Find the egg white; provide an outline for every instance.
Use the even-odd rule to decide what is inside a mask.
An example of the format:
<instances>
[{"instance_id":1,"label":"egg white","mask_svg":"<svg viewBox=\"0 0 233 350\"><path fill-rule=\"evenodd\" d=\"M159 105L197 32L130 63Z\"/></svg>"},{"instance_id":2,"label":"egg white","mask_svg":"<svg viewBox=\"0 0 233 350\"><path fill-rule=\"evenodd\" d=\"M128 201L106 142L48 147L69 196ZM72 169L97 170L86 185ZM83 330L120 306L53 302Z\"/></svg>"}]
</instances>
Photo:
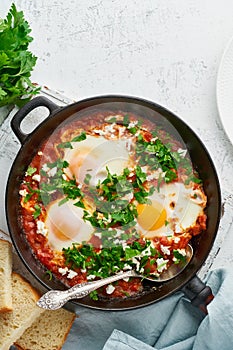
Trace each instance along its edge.
<instances>
[{"instance_id":1,"label":"egg white","mask_svg":"<svg viewBox=\"0 0 233 350\"><path fill-rule=\"evenodd\" d=\"M183 183L175 182L174 183L166 184L160 187L159 192L155 191L149 198L152 204L156 206L156 203L160 203L157 205L162 208L166 211L166 220L164 220L164 224L155 230L145 230L141 225L137 224L143 236L147 238L151 238L160 236L164 235L169 236L175 232L180 234L186 231L190 228L194 226L198 217L203 213L203 208L206 203L206 198L204 194L200 191L195 192L191 187L186 187Z\"/></svg>"},{"instance_id":2,"label":"egg white","mask_svg":"<svg viewBox=\"0 0 233 350\"><path fill-rule=\"evenodd\" d=\"M47 212L47 216L45 222L45 226L47 229L48 234L47 235L48 243L53 250L60 251L64 248L71 247L73 243L81 243L90 239L92 235L94 230L90 223L83 221L83 209L78 207L74 205L75 202L71 200L59 206L60 199L50 204Z\"/></svg>"},{"instance_id":3,"label":"egg white","mask_svg":"<svg viewBox=\"0 0 233 350\"><path fill-rule=\"evenodd\" d=\"M120 139L109 140L102 136L95 136L87 135L86 139L80 142L72 142L73 149L66 149L65 151L64 158L69 164L65 171L66 175L72 178L73 174L79 183L83 183L87 174L90 174L90 186L96 186L99 181L103 181L107 176L106 166L109 169L110 173L119 175L122 173L123 169L129 166L130 159L129 152L127 148L127 140Z\"/></svg>"}]
</instances>

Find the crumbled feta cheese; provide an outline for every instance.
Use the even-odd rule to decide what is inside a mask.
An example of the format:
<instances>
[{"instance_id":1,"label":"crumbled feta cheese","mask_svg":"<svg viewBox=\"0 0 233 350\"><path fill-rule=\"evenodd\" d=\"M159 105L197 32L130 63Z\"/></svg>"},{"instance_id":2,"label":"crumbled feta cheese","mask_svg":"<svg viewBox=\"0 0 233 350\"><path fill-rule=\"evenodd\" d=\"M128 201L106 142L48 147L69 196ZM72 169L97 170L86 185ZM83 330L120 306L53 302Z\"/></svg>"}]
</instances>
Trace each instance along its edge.
<instances>
[{"instance_id":1,"label":"crumbled feta cheese","mask_svg":"<svg viewBox=\"0 0 233 350\"><path fill-rule=\"evenodd\" d=\"M177 250L181 255L186 256L186 250L184 249L177 249Z\"/></svg>"},{"instance_id":2,"label":"crumbled feta cheese","mask_svg":"<svg viewBox=\"0 0 233 350\"><path fill-rule=\"evenodd\" d=\"M32 177L32 180L39 182L40 182L41 178L42 177L38 174L34 174Z\"/></svg>"},{"instance_id":3,"label":"crumbled feta cheese","mask_svg":"<svg viewBox=\"0 0 233 350\"><path fill-rule=\"evenodd\" d=\"M132 147L132 139L128 139L126 143L126 149L129 151L131 151Z\"/></svg>"},{"instance_id":4,"label":"crumbled feta cheese","mask_svg":"<svg viewBox=\"0 0 233 350\"><path fill-rule=\"evenodd\" d=\"M180 239L180 237L174 237L174 243L179 243Z\"/></svg>"},{"instance_id":5,"label":"crumbled feta cheese","mask_svg":"<svg viewBox=\"0 0 233 350\"><path fill-rule=\"evenodd\" d=\"M49 177L50 176L53 177L57 172L57 167L55 167L51 168L47 173Z\"/></svg>"},{"instance_id":6,"label":"crumbled feta cheese","mask_svg":"<svg viewBox=\"0 0 233 350\"><path fill-rule=\"evenodd\" d=\"M46 163L44 165L43 163L42 169L44 172L48 172L50 169Z\"/></svg>"},{"instance_id":7,"label":"crumbled feta cheese","mask_svg":"<svg viewBox=\"0 0 233 350\"><path fill-rule=\"evenodd\" d=\"M163 254L168 255L170 255L170 250L168 246L160 245L161 250Z\"/></svg>"},{"instance_id":8,"label":"crumbled feta cheese","mask_svg":"<svg viewBox=\"0 0 233 350\"><path fill-rule=\"evenodd\" d=\"M114 123L111 124L106 126L105 127L105 131L108 133L114 133L115 132L115 128L114 128L116 124Z\"/></svg>"},{"instance_id":9,"label":"crumbled feta cheese","mask_svg":"<svg viewBox=\"0 0 233 350\"><path fill-rule=\"evenodd\" d=\"M123 116L121 115L111 115L107 117L106 116L105 121L108 121L106 122L113 120L111 119L115 118L115 120L119 121L123 120Z\"/></svg>"},{"instance_id":10,"label":"crumbled feta cheese","mask_svg":"<svg viewBox=\"0 0 233 350\"><path fill-rule=\"evenodd\" d=\"M119 138L121 138L124 134L126 127L124 126L122 126L118 128L119 134Z\"/></svg>"},{"instance_id":11,"label":"crumbled feta cheese","mask_svg":"<svg viewBox=\"0 0 233 350\"><path fill-rule=\"evenodd\" d=\"M28 193L26 189L22 189L24 190L20 190L19 193L22 197L25 197Z\"/></svg>"},{"instance_id":12,"label":"crumbled feta cheese","mask_svg":"<svg viewBox=\"0 0 233 350\"><path fill-rule=\"evenodd\" d=\"M118 238L113 241L114 244L119 245L120 241Z\"/></svg>"},{"instance_id":13,"label":"crumbled feta cheese","mask_svg":"<svg viewBox=\"0 0 233 350\"><path fill-rule=\"evenodd\" d=\"M86 273L88 271L85 269L81 269L82 274L83 273Z\"/></svg>"},{"instance_id":14,"label":"crumbled feta cheese","mask_svg":"<svg viewBox=\"0 0 233 350\"><path fill-rule=\"evenodd\" d=\"M103 130L96 129L92 131L96 132L94 133L101 135L99 136L103 136L107 133Z\"/></svg>"},{"instance_id":15,"label":"crumbled feta cheese","mask_svg":"<svg viewBox=\"0 0 233 350\"><path fill-rule=\"evenodd\" d=\"M145 255L150 256L151 254L151 249L154 249L154 244L151 242L153 241L151 241L149 246L141 252L140 257L147 256Z\"/></svg>"},{"instance_id":16,"label":"crumbled feta cheese","mask_svg":"<svg viewBox=\"0 0 233 350\"><path fill-rule=\"evenodd\" d=\"M180 156L184 158L186 156L187 152L187 150L186 149L182 149L180 148L176 151L178 152Z\"/></svg>"},{"instance_id":17,"label":"crumbled feta cheese","mask_svg":"<svg viewBox=\"0 0 233 350\"><path fill-rule=\"evenodd\" d=\"M129 203L134 197L134 196L132 192L131 192L129 193L128 193L122 197L123 200L127 200Z\"/></svg>"},{"instance_id":18,"label":"crumbled feta cheese","mask_svg":"<svg viewBox=\"0 0 233 350\"><path fill-rule=\"evenodd\" d=\"M48 232L48 230L45 226L44 222L39 220L37 222L37 234L43 234L41 235L46 236Z\"/></svg>"},{"instance_id":19,"label":"crumbled feta cheese","mask_svg":"<svg viewBox=\"0 0 233 350\"><path fill-rule=\"evenodd\" d=\"M42 151L38 151L37 155L38 154L40 156L44 155L43 154L43 152Z\"/></svg>"},{"instance_id":20,"label":"crumbled feta cheese","mask_svg":"<svg viewBox=\"0 0 233 350\"><path fill-rule=\"evenodd\" d=\"M123 268L124 271L131 270L132 270L132 266L128 265L130 264L125 264Z\"/></svg>"},{"instance_id":21,"label":"crumbled feta cheese","mask_svg":"<svg viewBox=\"0 0 233 350\"><path fill-rule=\"evenodd\" d=\"M128 245L125 241L122 245L123 251L124 249L124 252L127 247Z\"/></svg>"},{"instance_id":22,"label":"crumbled feta cheese","mask_svg":"<svg viewBox=\"0 0 233 350\"><path fill-rule=\"evenodd\" d=\"M112 284L109 284L106 288L106 293L108 294L112 294L114 292L115 288Z\"/></svg>"},{"instance_id":23,"label":"crumbled feta cheese","mask_svg":"<svg viewBox=\"0 0 233 350\"><path fill-rule=\"evenodd\" d=\"M183 231L180 224L176 224L175 227L175 232L178 233L182 233Z\"/></svg>"},{"instance_id":24,"label":"crumbled feta cheese","mask_svg":"<svg viewBox=\"0 0 233 350\"><path fill-rule=\"evenodd\" d=\"M155 174L150 174L146 176L146 180L149 181L154 180L152 179L156 179Z\"/></svg>"},{"instance_id":25,"label":"crumbled feta cheese","mask_svg":"<svg viewBox=\"0 0 233 350\"><path fill-rule=\"evenodd\" d=\"M132 261L136 266L136 271L138 271L140 267L140 262L134 257L133 256Z\"/></svg>"},{"instance_id":26,"label":"crumbled feta cheese","mask_svg":"<svg viewBox=\"0 0 233 350\"><path fill-rule=\"evenodd\" d=\"M75 278L73 277L77 276L77 272L76 272L72 270L68 270L68 273L67 278L70 279Z\"/></svg>"},{"instance_id":27,"label":"crumbled feta cheese","mask_svg":"<svg viewBox=\"0 0 233 350\"><path fill-rule=\"evenodd\" d=\"M156 179L156 180L162 177L165 177L165 172L163 172L161 168L160 168L156 170L152 173L148 175L147 176L147 181L152 181L150 180Z\"/></svg>"},{"instance_id":28,"label":"crumbled feta cheese","mask_svg":"<svg viewBox=\"0 0 233 350\"><path fill-rule=\"evenodd\" d=\"M116 238L120 238L122 234L123 233L125 232L121 230L117 228L116 227L116 232L115 236Z\"/></svg>"},{"instance_id":29,"label":"crumbled feta cheese","mask_svg":"<svg viewBox=\"0 0 233 350\"><path fill-rule=\"evenodd\" d=\"M158 258L156 259L157 267L157 271L161 273L162 271L166 269L168 260L162 258Z\"/></svg>"},{"instance_id":30,"label":"crumbled feta cheese","mask_svg":"<svg viewBox=\"0 0 233 350\"><path fill-rule=\"evenodd\" d=\"M95 235L97 237L100 239L102 238L102 233L100 232L96 232Z\"/></svg>"},{"instance_id":31,"label":"crumbled feta cheese","mask_svg":"<svg viewBox=\"0 0 233 350\"><path fill-rule=\"evenodd\" d=\"M128 129L134 128L138 123L138 121L131 121L128 126Z\"/></svg>"},{"instance_id":32,"label":"crumbled feta cheese","mask_svg":"<svg viewBox=\"0 0 233 350\"><path fill-rule=\"evenodd\" d=\"M62 274L63 277L68 271L68 267L64 267L66 268L60 268L59 267L58 272Z\"/></svg>"},{"instance_id":33,"label":"crumbled feta cheese","mask_svg":"<svg viewBox=\"0 0 233 350\"><path fill-rule=\"evenodd\" d=\"M87 280L93 280L97 277L95 275L91 275L91 274L87 276Z\"/></svg>"},{"instance_id":34,"label":"crumbled feta cheese","mask_svg":"<svg viewBox=\"0 0 233 350\"><path fill-rule=\"evenodd\" d=\"M142 166L144 167L141 167L142 172L147 173L148 169L148 167L146 166Z\"/></svg>"},{"instance_id":35,"label":"crumbled feta cheese","mask_svg":"<svg viewBox=\"0 0 233 350\"><path fill-rule=\"evenodd\" d=\"M123 281L128 282L129 281L129 277L125 277L127 278L123 278Z\"/></svg>"}]
</instances>

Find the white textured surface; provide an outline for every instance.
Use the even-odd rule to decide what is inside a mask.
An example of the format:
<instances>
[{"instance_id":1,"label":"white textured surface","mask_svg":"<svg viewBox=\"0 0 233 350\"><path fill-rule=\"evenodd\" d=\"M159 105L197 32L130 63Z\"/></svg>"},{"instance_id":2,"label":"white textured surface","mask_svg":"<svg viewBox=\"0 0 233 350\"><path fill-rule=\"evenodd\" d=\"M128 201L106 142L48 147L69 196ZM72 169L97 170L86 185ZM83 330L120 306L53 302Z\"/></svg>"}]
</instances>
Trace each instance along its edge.
<instances>
[{"instance_id":1,"label":"white textured surface","mask_svg":"<svg viewBox=\"0 0 233 350\"><path fill-rule=\"evenodd\" d=\"M114 93L134 95L152 100L166 107L177 114L190 125L202 139L210 153L216 166L224 192L224 200L227 209L221 226L227 236L222 236L221 249L214 263L213 267L229 265L233 267L233 232L230 228L233 215L233 209L231 197L233 193L233 148L224 131L218 114L216 102L216 83L218 68L224 48L233 34L233 0L216 1L210 0L103 0L33 0L15 0L17 8L23 10L32 30L34 40L30 48L39 58L32 77L34 81L58 91L70 98L77 100L89 96ZM0 0L0 16L5 16L11 4L11 0Z\"/></svg>"},{"instance_id":2,"label":"white textured surface","mask_svg":"<svg viewBox=\"0 0 233 350\"><path fill-rule=\"evenodd\" d=\"M23 0L15 0L18 9L22 9L32 29L34 40L30 48L39 58L33 74L33 80L60 92L69 97L78 100L88 96L103 94L116 93L140 96L160 103L180 116L202 137L216 164L223 187L233 192L233 183L228 175L233 172L233 149L222 129L216 106L216 82L217 72L223 51L233 32L233 23L232 18L233 4L231 0L216 1L208 0L153 0L127 0L127 2L120 0L52 0L48 1L40 0L33 1ZM11 4L11 0L1 0L0 13L4 18Z\"/></svg>"},{"instance_id":3,"label":"white textured surface","mask_svg":"<svg viewBox=\"0 0 233 350\"><path fill-rule=\"evenodd\" d=\"M220 64L218 72L217 81L217 103L219 112L224 129L230 140L233 145L233 125L232 121L233 101L233 42L233 38L231 38L225 50L222 58Z\"/></svg>"}]
</instances>

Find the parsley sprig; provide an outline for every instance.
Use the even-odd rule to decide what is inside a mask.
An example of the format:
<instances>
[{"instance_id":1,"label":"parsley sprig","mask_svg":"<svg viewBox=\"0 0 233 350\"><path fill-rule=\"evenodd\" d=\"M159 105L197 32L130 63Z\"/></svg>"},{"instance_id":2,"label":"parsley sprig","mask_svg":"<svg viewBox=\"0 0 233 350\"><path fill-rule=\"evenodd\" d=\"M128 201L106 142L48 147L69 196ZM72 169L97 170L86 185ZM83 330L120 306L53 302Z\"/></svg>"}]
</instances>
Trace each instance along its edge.
<instances>
[{"instance_id":1,"label":"parsley sprig","mask_svg":"<svg viewBox=\"0 0 233 350\"><path fill-rule=\"evenodd\" d=\"M31 97L39 92L39 88L35 87L30 80L31 73L37 61L37 57L28 50L29 43L33 40L30 34L31 30L28 23L24 18L24 15L22 11L17 11L15 4L12 4L11 8L8 13L6 19L2 20L0 18L0 106L11 104L15 104L20 106L28 101Z\"/></svg>"}]
</instances>

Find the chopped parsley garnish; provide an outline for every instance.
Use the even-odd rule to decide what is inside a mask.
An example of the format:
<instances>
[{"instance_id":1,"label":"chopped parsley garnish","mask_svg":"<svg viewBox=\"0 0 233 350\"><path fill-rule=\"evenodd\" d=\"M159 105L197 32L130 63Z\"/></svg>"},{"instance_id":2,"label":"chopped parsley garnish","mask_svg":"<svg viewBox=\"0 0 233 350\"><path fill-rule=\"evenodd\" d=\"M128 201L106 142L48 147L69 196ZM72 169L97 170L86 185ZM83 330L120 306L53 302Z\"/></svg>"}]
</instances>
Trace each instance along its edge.
<instances>
[{"instance_id":1,"label":"chopped parsley garnish","mask_svg":"<svg viewBox=\"0 0 233 350\"><path fill-rule=\"evenodd\" d=\"M81 134L75 137L70 141L63 142L57 145L57 148L68 148L73 149L72 142L80 142L86 139L86 134L87 133L83 132Z\"/></svg>"},{"instance_id":2,"label":"chopped parsley garnish","mask_svg":"<svg viewBox=\"0 0 233 350\"><path fill-rule=\"evenodd\" d=\"M67 265L70 264L71 268L79 268L87 270L87 275L93 275L97 277L103 278L128 268L132 268L139 272L146 264L149 260L149 258L153 253L156 259L158 254L155 249L151 248L151 240L146 240L143 245L136 240L124 249L122 245L116 245L108 248L104 247L98 251L90 244L85 243L81 246L73 244L73 247L63 248L63 251Z\"/></svg>"},{"instance_id":3,"label":"chopped parsley garnish","mask_svg":"<svg viewBox=\"0 0 233 350\"><path fill-rule=\"evenodd\" d=\"M32 176L37 170L37 168L29 166L27 170L25 175L28 176Z\"/></svg>"},{"instance_id":4,"label":"chopped parsley garnish","mask_svg":"<svg viewBox=\"0 0 233 350\"><path fill-rule=\"evenodd\" d=\"M95 290L91 292L90 293L89 295L92 300L97 301L99 299L97 290Z\"/></svg>"},{"instance_id":5,"label":"chopped parsley garnish","mask_svg":"<svg viewBox=\"0 0 233 350\"><path fill-rule=\"evenodd\" d=\"M49 270L48 270L44 273L45 277L47 275L48 276L48 280L51 281L53 277L53 275L51 271Z\"/></svg>"},{"instance_id":6,"label":"chopped parsley garnish","mask_svg":"<svg viewBox=\"0 0 233 350\"><path fill-rule=\"evenodd\" d=\"M173 254L175 258L175 264L177 264L181 262L186 262L186 255L182 255L178 250L173 250Z\"/></svg>"},{"instance_id":7,"label":"chopped parsley garnish","mask_svg":"<svg viewBox=\"0 0 233 350\"><path fill-rule=\"evenodd\" d=\"M36 203L34 207L35 211L34 210L33 215L34 219L38 218L40 216L41 212L41 207L37 204Z\"/></svg>"},{"instance_id":8,"label":"chopped parsley garnish","mask_svg":"<svg viewBox=\"0 0 233 350\"><path fill-rule=\"evenodd\" d=\"M92 189L92 194L96 208L96 210L92 213L85 210L84 213L83 219L90 222L94 227L105 228L120 226L132 226L136 224L135 219L138 215L134 201L135 200L139 203L148 203L148 196L152 194L155 189L151 187L149 190L145 189L144 184L146 181L146 175L138 165L135 170L135 176L131 180L129 176L130 172L127 168L124 170L122 175L111 174L108 168L106 168L107 172L107 177L100 183L96 187L96 189ZM130 195L129 199L126 195Z\"/></svg>"},{"instance_id":9,"label":"chopped parsley garnish","mask_svg":"<svg viewBox=\"0 0 233 350\"><path fill-rule=\"evenodd\" d=\"M84 179L84 183L87 185L89 185L91 179L91 175L90 174L86 174L85 178Z\"/></svg>"},{"instance_id":10,"label":"chopped parsley garnish","mask_svg":"<svg viewBox=\"0 0 233 350\"><path fill-rule=\"evenodd\" d=\"M115 117L113 117L105 120L107 121L105 122L110 123L116 123L117 122L117 118Z\"/></svg>"},{"instance_id":11,"label":"chopped parsley garnish","mask_svg":"<svg viewBox=\"0 0 233 350\"><path fill-rule=\"evenodd\" d=\"M177 178L177 172L176 174L177 166L175 160L172 154L167 146L165 146L161 140L157 138L151 141L147 141L144 139L142 134L139 134L137 138L136 147L136 153L139 159L139 165L142 166L148 165L153 171L159 169L160 167L165 174L165 182L171 182Z\"/></svg>"},{"instance_id":12,"label":"chopped parsley garnish","mask_svg":"<svg viewBox=\"0 0 233 350\"><path fill-rule=\"evenodd\" d=\"M29 201L34 194L37 194L39 201L42 201L44 205L48 205L52 200L55 192L56 193L66 197L60 200L59 206L65 203L69 200L74 200L78 199L79 201L74 204L78 206L84 207L82 202L83 194L81 190L78 186L76 182L75 178L71 179L67 179L65 176L64 169L68 167L69 163L61 159L58 159L54 162L50 163L46 163L47 169L54 170L52 174L47 173L42 167L40 174L43 176L44 180L40 182L39 189L34 189L27 183L28 192L24 199L24 203L25 202ZM37 216L37 211L33 213ZM31 170L29 169L32 173L33 169Z\"/></svg>"}]
</instances>

